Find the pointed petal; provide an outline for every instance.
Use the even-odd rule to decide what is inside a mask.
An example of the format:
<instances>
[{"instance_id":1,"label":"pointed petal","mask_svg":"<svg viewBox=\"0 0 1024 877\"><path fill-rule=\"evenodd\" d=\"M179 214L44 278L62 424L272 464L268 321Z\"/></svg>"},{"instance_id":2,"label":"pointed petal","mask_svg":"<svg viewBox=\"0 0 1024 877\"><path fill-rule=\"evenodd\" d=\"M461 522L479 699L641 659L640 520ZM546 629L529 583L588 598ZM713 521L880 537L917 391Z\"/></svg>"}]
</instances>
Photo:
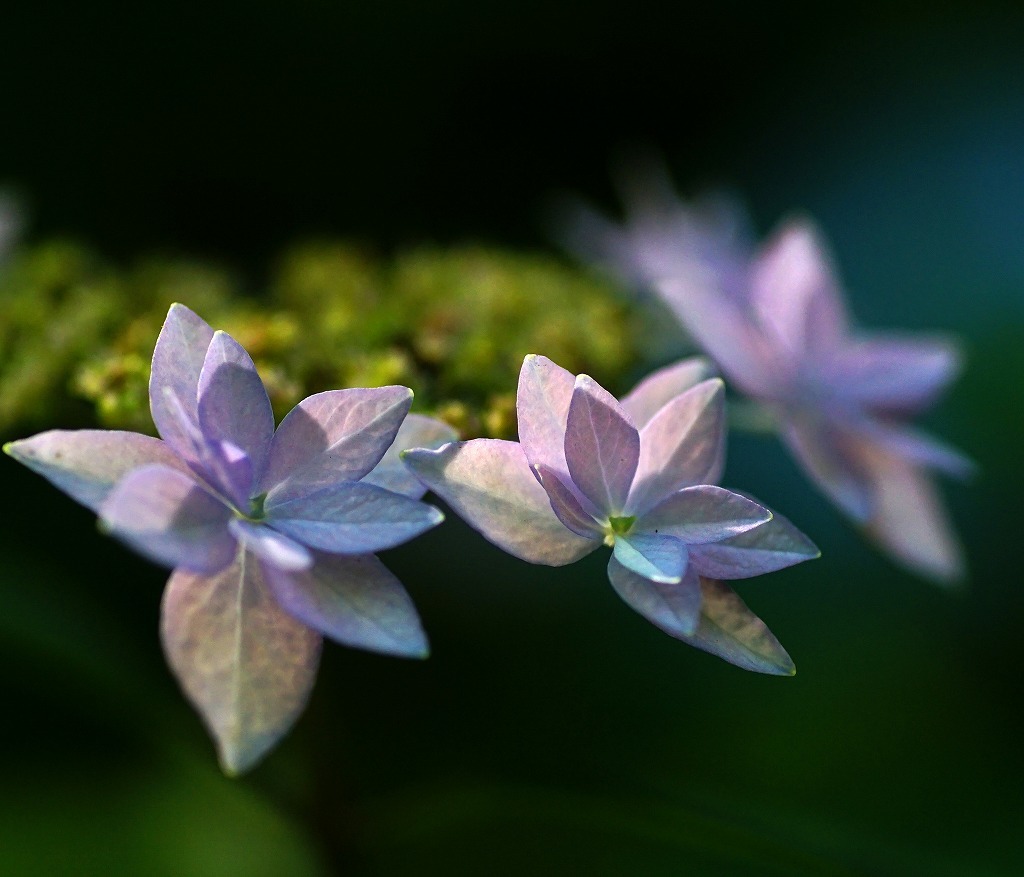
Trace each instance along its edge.
<instances>
[{"instance_id":1,"label":"pointed petal","mask_svg":"<svg viewBox=\"0 0 1024 877\"><path fill-rule=\"evenodd\" d=\"M952 584L962 579L966 572L962 549L931 478L913 464L892 455L871 449L870 456L877 500L874 512L866 525L867 534L898 562L911 570L941 584Z\"/></svg>"},{"instance_id":2,"label":"pointed petal","mask_svg":"<svg viewBox=\"0 0 1024 877\"><path fill-rule=\"evenodd\" d=\"M170 389L181 402L189 422L198 426L197 402L199 378L208 349L213 339L214 331L206 322L184 305L177 303L171 305L155 346L149 386L150 406L154 422L161 437L180 454L187 456L184 449L189 446L188 437L182 434L179 416L171 410L165 390Z\"/></svg>"},{"instance_id":3,"label":"pointed petal","mask_svg":"<svg viewBox=\"0 0 1024 877\"><path fill-rule=\"evenodd\" d=\"M603 538L603 529L585 509L570 488L566 486L553 470L543 465L533 467L543 488L547 492L553 512L566 527L584 538Z\"/></svg>"},{"instance_id":4,"label":"pointed petal","mask_svg":"<svg viewBox=\"0 0 1024 877\"><path fill-rule=\"evenodd\" d=\"M672 584L680 581L687 567L687 551L684 542L672 536L638 533L631 533L628 537L619 535L615 538L613 556L620 564L638 575L655 582Z\"/></svg>"},{"instance_id":5,"label":"pointed petal","mask_svg":"<svg viewBox=\"0 0 1024 877\"><path fill-rule=\"evenodd\" d=\"M842 511L856 521L864 521L869 517L874 499L870 476L851 449L849 437L826 423L816 423L808 419L794 419L786 424L779 434L806 474Z\"/></svg>"},{"instance_id":6,"label":"pointed petal","mask_svg":"<svg viewBox=\"0 0 1024 877\"><path fill-rule=\"evenodd\" d=\"M273 438L268 464L255 493L270 492L277 501L301 496L343 481L358 481L376 466L394 441L413 398L412 390L401 386L389 386L381 388L333 390L305 398L285 417Z\"/></svg>"},{"instance_id":7,"label":"pointed petal","mask_svg":"<svg viewBox=\"0 0 1024 877\"><path fill-rule=\"evenodd\" d=\"M709 360L703 357L691 357L655 371L644 378L619 402L622 408L641 431L661 408L681 394L714 376L714 370Z\"/></svg>"},{"instance_id":8,"label":"pointed petal","mask_svg":"<svg viewBox=\"0 0 1024 877\"><path fill-rule=\"evenodd\" d=\"M763 622L749 610L737 594L728 586L720 582L702 577L700 581L701 609L699 622L696 631L685 639L689 644L716 656L743 669L772 675L791 676L795 674L795 666L785 650Z\"/></svg>"},{"instance_id":9,"label":"pointed petal","mask_svg":"<svg viewBox=\"0 0 1024 877\"><path fill-rule=\"evenodd\" d=\"M52 430L6 444L3 450L16 460L42 476L73 499L96 512L117 482L127 473L142 466L156 463L185 472L189 469L175 454L167 444L159 439L131 432L98 430Z\"/></svg>"},{"instance_id":10,"label":"pointed petal","mask_svg":"<svg viewBox=\"0 0 1024 877\"><path fill-rule=\"evenodd\" d=\"M599 511L612 515L619 514L625 505L637 466L640 452L639 433L623 412L615 399L586 374L577 377L569 409L565 439L565 456L572 482Z\"/></svg>"},{"instance_id":11,"label":"pointed petal","mask_svg":"<svg viewBox=\"0 0 1024 877\"><path fill-rule=\"evenodd\" d=\"M543 356L532 354L526 356L520 374L517 393L517 410L519 439L530 465L546 465L566 481L568 474L564 449L567 418L575 382L575 376Z\"/></svg>"},{"instance_id":12,"label":"pointed petal","mask_svg":"<svg viewBox=\"0 0 1024 877\"><path fill-rule=\"evenodd\" d=\"M843 395L875 411L905 414L915 414L931 406L959 372L963 361L959 345L949 338L902 336L891 334L861 338L844 345L829 359L827 378Z\"/></svg>"},{"instance_id":13,"label":"pointed petal","mask_svg":"<svg viewBox=\"0 0 1024 877\"><path fill-rule=\"evenodd\" d=\"M372 553L394 547L409 540L442 522L445 517L437 508L372 485L356 482L343 482L293 500L265 505L266 522L275 529L307 546L329 552L349 554Z\"/></svg>"},{"instance_id":14,"label":"pointed petal","mask_svg":"<svg viewBox=\"0 0 1024 877\"><path fill-rule=\"evenodd\" d=\"M830 257L818 232L806 219L787 222L764 246L753 265L751 288L751 303L762 325L780 345L794 353L828 353L837 349L847 332L848 320L838 286L837 276Z\"/></svg>"},{"instance_id":15,"label":"pointed petal","mask_svg":"<svg viewBox=\"0 0 1024 877\"><path fill-rule=\"evenodd\" d=\"M820 556L818 548L786 518L774 511L770 520L744 532L716 542L694 545L689 548L691 563L701 576L714 579L735 579L751 577L778 570Z\"/></svg>"},{"instance_id":16,"label":"pointed petal","mask_svg":"<svg viewBox=\"0 0 1024 877\"><path fill-rule=\"evenodd\" d=\"M794 377L793 364L778 355L767 342L740 303L731 300L711 286L667 279L657 284L658 294L673 312L696 343L722 370L728 378L747 394L758 399L770 399L786 394Z\"/></svg>"},{"instance_id":17,"label":"pointed petal","mask_svg":"<svg viewBox=\"0 0 1024 877\"><path fill-rule=\"evenodd\" d=\"M670 535L682 540L686 545L697 545L721 540L750 530L770 520L773 514L761 505L741 495L713 485L699 485L677 491L636 521L635 528L638 532Z\"/></svg>"},{"instance_id":18,"label":"pointed petal","mask_svg":"<svg viewBox=\"0 0 1024 877\"><path fill-rule=\"evenodd\" d=\"M247 549L262 561L266 569L275 568L286 571L306 570L313 565L313 555L309 549L264 524L245 520L236 517L229 522L228 527L233 536Z\"/></svg>"},{"instance_id":19,"label":"pointed petal","mask_svg":"<svg viewBox=\"0 0 1024 877\"><path fill-rule=\"evenodd\" d=\"M274 419L269 397L249 354L227 333L218 330L210 344L199 380L198 393L198 407L199 421L203 434L209 442L227 442L241 449L251 461L253 475L258 476L263 471L274 432ZM251 481L245 492L251 494Z\"/></svg>"},{"instance_id":20,"label":"pointed petal","mask_svg":"<svg viewBox=\"0 0 1024 877\"><path fill-rule=\"evenodd\" d=\"M614 589L629 606L668 634L678 638L689 637L696 629L700 613L701 593L696 573L688 569L681 579L673 584L653 581L634 572L619 561L616 553L609 560L608 571L609 579Z\"/></svg>"},{"instance_id":21,"label":"pointed petal","mask_svg":"<svg viewBox=\"0 0 1024 877\"><path fill-rule=\"evenodd\" d=\"M232 511L200 486L192 476L159 464L151 464L134 470L121 479L100 507L101 526L113 535L157 563L172 567L179 567L197 572L213 573L230 564L235 554L235 541L227 528Z\"/></svg>"},{"instance_id":22,"label":"pointed petal","mask_svg":"<svg viewBox=\"0 0 1024 877\"><path fill-rule=\"evenodd\" d=\"M977 465L957 449L932 436L904 425L874 424L870 433L872 439L891 453L913 464L940 471L960 479L968 479L977 473Z\"/></svg>"},{"instance_id":23,"label":"pointed petal","mask_svg":"<svg viewBox=\"0 0 1024 877\"><path fill-rule=\"evenodd\" d=\"M518 443L498 440L478 439L468 442L448 444L436 451L414 449L404 453L403 460L424 483L470 525L498 547L528 562L558 567L576 561L600 545L600 540L584 538L568 530L553 513L548 495L531 472L525 453Z\"/></svg>"},{"instance_id":24,"label":"pointed petal","mask_svg":"<svg viewBox=\"0 0 1024 877\"><path fill-rule=\"evenodd\" d=\"M720 379L712 378L683 393L664 406L641 431L639 463L627 506L630 514L641 514L677 490L694 485L713 484L718 481L724 468L726 423L725 418L724 385Z\"/></svg>"},{"instance_id":25,"label":"pointed petal","mask_svg":"<svg viewBox=\"0 0 1024 877\"><path fill-rule=\"evenodd\" d=\"M414 604L398 580L373 554L348 557L316 553L314 566L305 571L288 572L266 566L264 572L278 602L290 614L318 632L344 645L404 657L425 658L430 650Z\"/></svg>"},{"instance_id":26,"label":"pointed petal","mask_svg":"<svg viewBox=\"0 0 1024 877\"><path fill-rule=\"evenodd\" d=\"M305 706L316 676L322 637L284 611L269 591L255 556L241 551L235 562L217 575L205 576L178 571L171 576L162 602L161 636L167 660L184 691L217 743L221 765L227 774L236 775L251 769L289 730Z\"/></svg>"},{"instance_id":27,"label":"pointed petal","mask_svg":"<svg viewBox=\"0 0 1024 877\"><path fill-rule=\"evenodd\" d=\"M427 490L426 486L416 478L401 459L401 452L414 448L436 449L458 439L457 431L442 421L419 414L409 414L403 422L392 444L377 465L362 479L363 483L372 484L413 499L420 499Z\"/></svg>"}]
</instances>

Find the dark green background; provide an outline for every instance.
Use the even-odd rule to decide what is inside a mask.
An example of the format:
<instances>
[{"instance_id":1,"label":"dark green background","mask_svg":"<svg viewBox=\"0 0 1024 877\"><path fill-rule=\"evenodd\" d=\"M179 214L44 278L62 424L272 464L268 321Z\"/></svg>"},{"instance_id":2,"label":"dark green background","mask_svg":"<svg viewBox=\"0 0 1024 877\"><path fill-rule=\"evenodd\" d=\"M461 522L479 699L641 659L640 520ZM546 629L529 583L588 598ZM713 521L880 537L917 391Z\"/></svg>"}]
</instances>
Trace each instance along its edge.
<instances>
[{"instance_id":1,"label":"dark green background","mask_svg":"<svg viewBox=\"0 0 1024 877\"><path fill-rule=\"evenodd\" d=\"M264 875L689 874L1012 875L1024 872L1019 653L1024 606L1019 572L1024 345L1024 23L1011 4L724 4L663 11L661 4L400 2L182 3L132 7L99 0L90 4L21 3L5 8L0 26L0 175L19 186L32 206L34 236L71 232L119 258L159 248L218 258L259 276L274 252L301 234L335 232L383 246L476 240L544 248L547 199L571 191L611 206L610 162L637 143L663 149L684 190L725 182L748 198L762 231L789 209L809 209L832 239L857 315L868 325L955 330L967 342L968 371L928 424L981 462L979 479L945 491L969 552L971 583L952 595L902 573L869 549L801 478L775 442L735 436L726 484L750 490L795 519L824 549L821 560L744 585L741 592L790 650L800 670L793 680L748 675L665 637L622 605L606 583L601 556L560 571L531 567L494 550L456 521L384 557L414 594L435 648L428 663L408 663L329 646L310 708L287 740L253 775L233 782L219 776L208 740L165 669L155 632L163 573L97 534L91 516L6 460L0 582L0 874Z\"/></svg>"}]
</instances>

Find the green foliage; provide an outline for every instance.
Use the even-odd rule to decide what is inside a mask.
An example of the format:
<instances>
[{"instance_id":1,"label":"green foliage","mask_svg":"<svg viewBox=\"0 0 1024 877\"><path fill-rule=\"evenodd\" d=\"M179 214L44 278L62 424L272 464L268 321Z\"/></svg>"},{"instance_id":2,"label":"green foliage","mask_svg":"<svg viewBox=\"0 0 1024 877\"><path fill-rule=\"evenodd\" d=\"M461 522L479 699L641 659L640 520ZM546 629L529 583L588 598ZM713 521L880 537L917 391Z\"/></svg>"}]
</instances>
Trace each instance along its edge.
<instances>
[{"instance_id":1,"label":"green foliage","mask_svg":"<svg viewBox=\"0 0 1024 877\"><path fill-rule=\"evenodd\" d=\"M279 259L264 290L249 290L225 270L185 259L150 259L120 271L80 246L57 241L26 248L15 255L0 276L0 430L87 425L152 432L147 395L149 361L159 327L171 302L180 301L232 335L254 355L279 418L306 395L336 387L405 384L416 390L415 409L446 419L464 435L515 436L515 381L524 355L540 351L571 371L591 373L616 389L642 359L643 320L607 282L546 256L518 254L485 247L422 248L384 260L343 242L323 241L296 246Z\"/></svg>"}]
</instances>

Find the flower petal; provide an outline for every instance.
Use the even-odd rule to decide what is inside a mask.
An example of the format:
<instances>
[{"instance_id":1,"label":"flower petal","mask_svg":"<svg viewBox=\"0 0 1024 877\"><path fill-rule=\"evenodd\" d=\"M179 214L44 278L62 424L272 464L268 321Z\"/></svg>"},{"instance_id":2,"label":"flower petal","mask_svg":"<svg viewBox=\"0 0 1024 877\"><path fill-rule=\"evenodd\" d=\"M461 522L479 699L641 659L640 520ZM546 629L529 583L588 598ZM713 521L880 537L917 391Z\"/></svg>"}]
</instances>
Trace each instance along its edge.
<instances>
[{"instance_id":1,"label":"flower petal","mask_svg":"<svg viewBox=\"0 0 1024 877\"><path fill-rule=\"evenodd\" d=\"M689 644L744 669L772 675L791 676L795 674L795 666L785 650L764 623L750 611L737 594L724 583L700 577L701 601L700 617L696 631L685 639Z\"/></svg>"},{"instance_id":2,"label":"flower petal","mask_svg":"<svg viewBox=\"0 0 1024 877\"><path fill-rule=\"evenodd\" d=\"M343 482L296 499L265 505L266 522L275 529L310 547L329 552L349 554L372 553L399 545L441 523L445 517L437 508L372 485L359 482Z\"/></svg>"},{"instance_id":3,"label":"flower petal","mask_svg":"<svg viewBox=\"0 0 1024 877\"><path fill-rule=\"evenodd\" d=\"M530 354L525 357L518 382L517 399L518 434L525 455L531 466L545 465L565 480L569 480L564 448L567 418L575 382L573 375L544 356Z\"/></svg>"},{"instance_id":4,"label":"flower petal","mask_svg":"<svg viewBox=\"0 0 1024 877\"><path fill-rule=\"evenodd\" d=\"M696 573L688 568L680 580L673 583L653 581L632 571L621 563L616 553L609 559L608 572L609 579L614 589L629 606L671 636L679 638L691 635L697 627L700 611L701 593Z\"/></svg>"},{"instance_id":5,"label":"flower petal","mask_svg":"<svg viewBox=\"0 0 1024 877\"><path fill-rule=\"evenodd\" d=\"M316 553L314 566L305 571L288 572L265 565L264 570L267 580L278 602L290 614L318 632L345 645L403 657L425 658L429 652L427 640L413 603L397 578L372 554L348 557Z\"/></svg>"},{"instance_id":6,"label":"flower petal","mask_svg":"<svg viewBox=\"0 0 1024 877\"><path fill-rule=\"evenodd\" d=\"M960 370L963 361L959 345L949 338L902 336L896 334L876 335L848 342L829 359L827 377L838 393L876 411L909 415L920 412L932 405Z\"/></svg>"},{"instance_id":7,"label":"flower petal","mask_svg":"<svg viewBox=\"0 0 1024 877\"><path fill-rule=\"evenodd\" d=\"M644 378L619 402L622 408L631 419L638 429L642 430L661 408L681 394L702 382L714 376L714 370L710 362L704 357L691 357L655 371Z\"/></svg>"},{"instance_id":8,"label":"flower petal","mask_svg":"<svg viewBox=\"0 0 1024 877\"><path fill-rule=\"evenodd\" d=\"M158 432L165 441L180 454L187 457L190 444L188 436L182 434L181 422L177 412L171 410L165 390L170 389L181 402L189 422L198 426L197 404L199 377L215 332L206 322L184 305L177 303L171 305L154 349L149 389L151 413Z\"/></svg>"},{"instance_id":9,"label":"flower petal","mask_svg":"<svg viewBox=\"0 0 1024 877\"><path fill-rule=\"evenodd\" d=\"M718 541L752 529L772 519L772 513L761 505L741 495L713 485L698 485L677 491L636 521L635 528L638 532L675 536L689 546Z\"/></svg>"},{"instance_id":10,"label":"flower petal","mask_svg":"<svg viewBox=\"0 0 1024 877\"><path fill-rule=\"evenodd\" d=\"M315 678L321 646L321 636L283 610L266 585L258 561L252 554L241 550L235 562L217 575L203 576L177 570L171 577L163 597L161 635L166 658L189 700L198 711L217 744L221 764L226 774L235 775L251 769L288 731L306 705Z\"/></svg>"},{"instance_id":11,"label":"flower petal","mask_svg":"<svg viewBox=\"0 0 1024 877\"><path fill-rule=\"evenodd\" d=\"M701 484L713 484L720 479L724 466L726 425L723 382L716 377L698 385L676 397L663 407L641 431L639 460L627 507L631 514L641 514L670 494L684 487Z\"/></svg>"},{"instance_id":12,"label":"flower petal","mask_svg":"<svg viewBox=\"0 0 1024 877\"><path fill-rule=\"evenodd\" d=\"M229 530L238 541L262 561L266 569L274 568L286 571L306 570L313 564L313 555L306 547L264 524L245 520L235 517L228 524Z\"/></svg>"},{"instance_id":13,"label":"flower petal","mask_svg":"<svg viewBox=\"0 0 1024 877\"><path fill-rule=\"evenodd\" d=\"M285 417L273 438L268 464L256 492L269 492L279 501L304 495L342 481L358 481L377 465L394 442L413 398L412 390L402 386L389 386L381 388L333 390L305 398Z\"/></svg>"},{"instance_id":14,"label":"flower petal","mask_svg":"<svg viewBox=\"0 0 1024 877\"><path fill-rule=\"evenodd\" d=\"M970 478L977 472L977 466L973 461L955 448L932 436L904 425L874 424L870 433L873 440L893 454L913 464L937 470L960 479Z\"/></svg>"},{"instance_id":15,"label":"flower petal","mask_svg":"<svg viewBox=\"0 0 1024 877\"><path fill-rule=\"evenodd\" d=\"M175 454L167 444L159 439L131 432L99 430L52 430L5 444L3 450L16 460L42 476L73 499L96 512L117 482L127 473L142 466L157 463L186 473L189 469Z\"/></svg>"},{"instance_id":16,"label":"flower petal","mask_svg":"<svg viewBox=\"0 0 1024 877\"><path fill-rule=\"evenodd\" d=\"M874 497L870 476L852 448L855 439L829 424L796 417L784 425L779 434L809 478L846 514L854 520L863 522L870 516Z\"/></svg>"},{"instance_id":17,"label":"flower petal","mask_svg":"<svg viewBox=\"0 0 1024 877\"><path fill-rule=\"evenodd\" d=\"M628 536L617 535L614 542L613 557L622 565L638 575L655 582L672 584L680 581L687 568L687 549L682 540L669 535L632 533Z\"/></svg>"},{"instance_id":18,"label":"flower petal","mask_svg":"<svg viewBox=\"0 0 1024 877\"><path fill-rule=\"evenodd\" d=\"M639 433L610 394L586 374L577 377L569 409L565 437L565 457L572 482L599 511L612 515L618 514L624 507L637 467L640 451Z\"/></svg>"},{"instance_id":19,"label":"flower petal","mask_svg":"<svg viewBox=\"0 0 1024 877\"><path fill-rule=\"evenodd\" d=\"M274 419L269 397L250 356L231 336L218 330L211 341L199 380L198 391L198 409L199 421L203 434L209 442L227 442L243 451L251 462L251 475L258 478L264 468L274 432ZM244 492L251 494L252 481Z\"/></svg>"},{"instance_id":20,"label":"flower petal","mask_svg":"<svg viewBox=\"0 0 1024 877\"><path fill-rule=\"evenodd\" d=\"M749 530L716 542L693 545L689 548L691 565L703 576L714 579L735 579L746 578L778 570L820 556L818 548L786 518L774 511L771 519Z\"/></svg>"},{"instance_id":21,"label":"flower petal","mask_svg":"<svg viewBox=\"0 0 1024 877\"><path fill-rule=\"evenodd\" d=\"M478 439L467 442L449 444L435 451L416 449L405 452L402 458L420 480L424 483L470 525L498 547L528 562L553 566L559 566L574 562L592 551L601 544L600 540L587 539L569 531L553 513L548 495L531 472L525 453L518 443L498 440Z\"/></svg>"},{"instance_id":22,"label":"flower petal","mask_svg":"<svg viewBox=\"0 0 1024 877\"><path fill-rule=\"evenodd\" d=\"M419 414L409 414L403 422L394 441L377 465L362 479L363 483L372 484L413 499L420 499L428 488L414 476L400 456L404 451L416 448L435 449L457 440L458 435L450 425L439 420Z\"/></svg>"},{"instance_id":23,"label":"flower petal","mask_svg":"<svg viewBox=\"0 0 1024 877\"><path fill-rule=\"evenodd\" d=\"M102 527L153 561L168 566L209 573L221 570L233 560L236 543L226 527L233 513L223 503L205 490L189 475L161 464L151 464L134 470L120 480L99 509Z\"/></svg>"},{"instance_id":24,"label":"flower petal","mask_svg":"<svg viewBox=\"0 0 1024 877\"><path fill-rule=\"evenodd\" d=\"M751 278L751 304L761 323L777 343L795 354L826 354L836 350L846 336L848 321L832 261L819 234L812 224L804 219L785 223L762 248L754 263Z\"/></svg>"},{"instance_id":25,"label":"flower petal","mask_svg":"<svg viewBox=\"0 0 1024 877\"><path fill-rule=\"evenodd\" d=\"M565 485L556 473L548 467L541 464L533 467L543 488L547 492L552 510L562 523L575 533L586 538L603 538L603 530L591 514L586 511L571 489Z\"/></svg>"}]
</instances>

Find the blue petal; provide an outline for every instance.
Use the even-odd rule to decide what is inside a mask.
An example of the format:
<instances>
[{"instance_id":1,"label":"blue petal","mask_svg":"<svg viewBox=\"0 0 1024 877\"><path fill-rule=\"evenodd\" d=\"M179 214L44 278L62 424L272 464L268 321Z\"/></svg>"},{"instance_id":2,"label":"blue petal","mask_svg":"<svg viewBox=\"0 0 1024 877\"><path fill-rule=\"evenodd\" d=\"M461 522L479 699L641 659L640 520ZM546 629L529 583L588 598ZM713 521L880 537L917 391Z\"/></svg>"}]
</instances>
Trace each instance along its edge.
<instances>
[{"instance_id":1,"label":"blue petal","mask_svg":"<svg viewBox=\"0 0 1024 877\"><path fill-rule=\"evenodd\" d=\"M621 564L637 574L652 581L666 583L675 583L680 581L687 567L687 551L684 542L672 536L634 533L627 536L619 535L615 537L613 556Z\"/></svg>"}]
</instances>

